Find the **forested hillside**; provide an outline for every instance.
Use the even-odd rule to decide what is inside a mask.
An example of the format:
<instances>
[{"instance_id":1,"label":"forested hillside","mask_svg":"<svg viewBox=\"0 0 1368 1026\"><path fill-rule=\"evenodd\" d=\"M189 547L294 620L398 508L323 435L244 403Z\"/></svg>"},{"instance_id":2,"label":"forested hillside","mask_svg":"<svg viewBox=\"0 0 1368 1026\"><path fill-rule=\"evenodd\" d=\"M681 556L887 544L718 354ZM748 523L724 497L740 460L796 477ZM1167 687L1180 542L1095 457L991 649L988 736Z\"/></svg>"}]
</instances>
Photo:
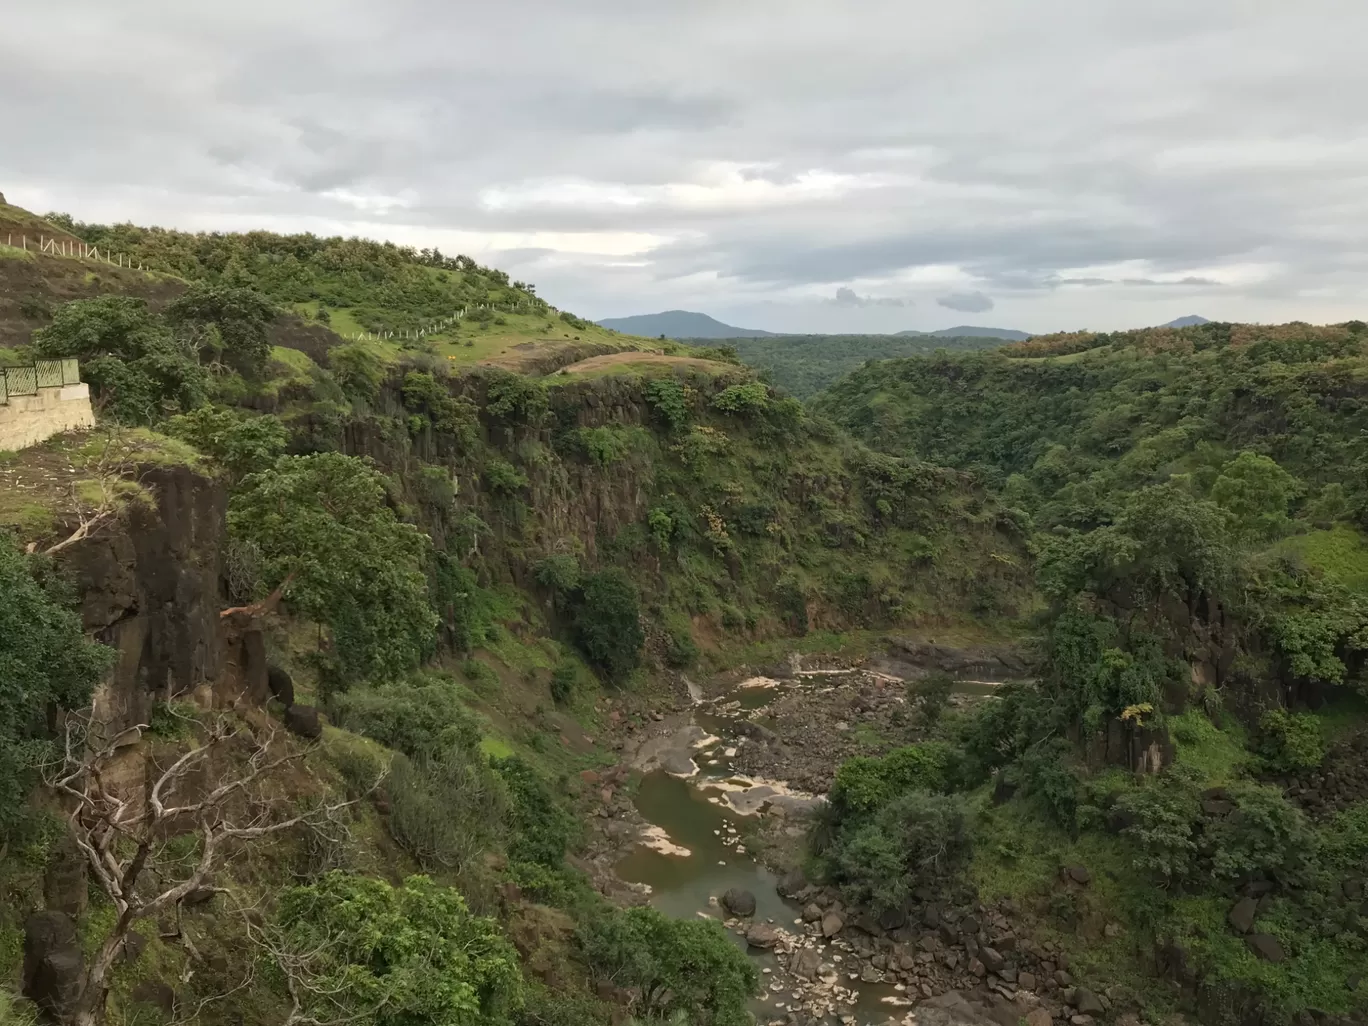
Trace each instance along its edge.
<instances>
[{"instance_id":1,"label":"forested hillside","mask_svg":"<svg viewBox=\"0 0 1368 1026\"><path fill-rule=\"evenodd\" d=\"M791 335L767 338L743 337L707 340L706 344L731 348L743 362L758 369L769 382L804 400L832 385L839 379L868 361L934 354L938 351L959 352L993 348L1003 344L1002 339L976 336L905 335Z\"/></svg>"},{"instance_id":2,"label":"forested hillside","mask_svg":"<svg viewBox=\"0 0 1368 1026\"><path fill-rule=\"evenodd\" d=\"M1362 1015L1368 907L1360 903L1368 856L1368 794L1364 791L1365 653L1368 648L1368 434L1368 328L1354 322L1330 327L1210 324L1109 335L1079 334L1039 338L989 353L868 364L814 400L813 406L882 451L971 471L1029 526L1038 585L1050 604L1041 621L1042 679L1038 687L1014 690L952 740L969 766L996 767L997 780L1052 824L1014 839L1000 873L1029 860L1078 861L1117 875L1105 913L1119 923L1111 958L1154 958L1167 972L1204 981L1203 1021L1286 1022L1311 1010Z\"/></svg>"},{"instance_id":3,"label":"forested hillside","mask_svg":"<svg viewBox=\"0 0 1368 1026\"><path fill-rule=\"evenodd\" d=\"M372 243L255 234L217 237L56 219L76 236L132 253L153 270L130 277L50 255L0 253L0 280L16 338L7 361L77 357L99 414L99 428L0 456L0 577L8 600L0 611L0 799L0 972L42 1015L64 1023L282 1022L584 1025L640 1017L718 1026L745 1023L759 973L714 923L630 910L609 868L585 860L591 817L626 780L613 733L657 720L686 692L682 674L728 665L775 638L1008 620L1033 603L1021 530L963 473L871 451L758 380L726 352L626 339L550 310L526 287L464 260ZM460 305L467 314L424 335L418 327ZM386 337L351 342L331 330L355 326Z\"/></svg>"}]
</instances>

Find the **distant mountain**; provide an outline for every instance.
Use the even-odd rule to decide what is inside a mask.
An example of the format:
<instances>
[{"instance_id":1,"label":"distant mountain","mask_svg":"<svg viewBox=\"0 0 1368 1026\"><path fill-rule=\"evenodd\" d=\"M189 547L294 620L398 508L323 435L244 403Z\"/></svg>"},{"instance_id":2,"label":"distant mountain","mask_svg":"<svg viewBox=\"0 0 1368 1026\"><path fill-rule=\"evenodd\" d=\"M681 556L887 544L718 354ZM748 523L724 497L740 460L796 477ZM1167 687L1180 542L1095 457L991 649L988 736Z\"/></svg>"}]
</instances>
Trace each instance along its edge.
<instances>
[{"instance_id":1,"label":"distant mountain","mask_svg":"<svg viewBox=\"0 0 1368 1026\"><path fill-rule=\"evenodd\" d=\"M995 338L1010 341L1023 341L1031 337L1030 333L1009 329L962 325L929 332L908 330L895 333L899 337L921 336L944 337L970 337Z\"/></svg>"},{"instance_id":2,"label":"distant mountain","mask_svg":"<svg viewBox=\"0 0 1368 1026\"><path fill-rule=\"evenodd\" d=\"M1186 315L1174 319L1159 326L1166 327L1177 328L1200 325L1210 323L1210 320L1198 315Z\"/></svg>"},{"instance_id":3,"label":"distant mountain","mask_svg":"<svg viewBox=\"0 0 1368 1026\"><path fill-rule=\"evenodd\" d=\"M728 325L702 313L679 310L674 310L653 314L604 319L597 322L602 327L628 334L650 337L664 336L671 339L689 339L702 338L711 339L776 337L777 333L754 329L745 329Z\"/></svg>"}]
</instances>

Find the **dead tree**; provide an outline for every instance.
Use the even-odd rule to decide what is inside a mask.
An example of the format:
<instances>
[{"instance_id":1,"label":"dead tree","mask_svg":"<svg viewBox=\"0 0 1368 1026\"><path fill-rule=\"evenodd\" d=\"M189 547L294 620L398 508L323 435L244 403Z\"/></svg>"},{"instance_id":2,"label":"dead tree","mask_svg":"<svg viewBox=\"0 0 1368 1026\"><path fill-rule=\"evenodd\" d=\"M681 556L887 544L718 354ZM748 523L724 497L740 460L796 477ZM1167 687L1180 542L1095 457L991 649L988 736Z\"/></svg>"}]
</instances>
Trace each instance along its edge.
<instances>
[{"instance_id":1,"label":"dead tree","mask_svg":"<svg viewBox=\"0 0 1368 1026\"><path fill-rule=\"evenodd\" d=\"M128 729L107 742L97 737L99 726L91 712L68 721L63 754L47 781L69 808L67 820L73 838L94 878L117 910L117 919L84 967L80 998L69 1020L75 1026L97 1026L102 1021L113 969L136 922L173 910L186 896L217 892L212 875L232 846L304 825L318 825L352 802L342 802L301 812L265 795L262 785L271 774L305 755L305 750L268 729L261 737L223 715L203 727L203 736L166 768L153 773L149 784L139 775L137 788L116 786L114 766L141 730ZM186 865L167 855L168 840L192 832L199 836L198 854Z\"/></svg>"}]
</instances>

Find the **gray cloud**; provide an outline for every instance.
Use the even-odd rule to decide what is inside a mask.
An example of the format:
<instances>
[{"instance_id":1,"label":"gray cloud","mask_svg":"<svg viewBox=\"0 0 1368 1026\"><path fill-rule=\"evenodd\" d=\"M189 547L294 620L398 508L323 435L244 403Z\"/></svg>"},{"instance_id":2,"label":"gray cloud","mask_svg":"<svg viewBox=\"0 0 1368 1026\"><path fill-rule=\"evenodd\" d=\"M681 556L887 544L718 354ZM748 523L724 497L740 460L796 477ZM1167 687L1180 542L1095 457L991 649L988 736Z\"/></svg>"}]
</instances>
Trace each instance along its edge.
<instances>
[{"instance_id":1,"label":"gray cloud","mask_svg":"<svg viewBox=\"0 0 1368 1026\"><path fill-rule=\"evenodd\" d=\"M879 306L900 308L910 305L904 299L896 297L877 297L858 294L854 289L844 286L837 288L835 295L829 302L833 305L840 307L862 307Z\"/></svg>"},{"instance_id":2,"label":"gray cloud","mask_svg":"<svg viewBox=\"0 0 1368 1026\"><path fill-rule=\"evenodd\" d=\"M938 297L936 301L938 305L956 311L974 313L986 312L993 309L995 304L992 298L981 292L975 292L959 293Z\"/></svg>"},{"instance_id":3,"label":"gray cloud","mask_svg":"<svg viewBox=\"0 0 1368 1026\"><path fill-rule=\"evenodd\" d=\"M466 252L536 282L552 302L591 316L682 306L777 330L890 330L940 327L938 298L991 294L996 322L1030 330L1157 323L1194 310L1219 319L1345 320L1368 309L1368 200L1360 185L1368 157L1368 70L1356 50L1368 23L1363 5L1249 5L1230 0L1092 6L1084 19L1073 0L987 0L925 17L915 4L869 0L858 11L814 0L646 5L616 0L522 0L475 6L420 0L241 0L231 5L168 5L162 0L10 4L0 36L0 109L6 112L0 188L11 201L93 219L233 230L249 227L368 234ZM60 73L50 61L51 39L62 38Z\"/></svg>"}]
</instances>

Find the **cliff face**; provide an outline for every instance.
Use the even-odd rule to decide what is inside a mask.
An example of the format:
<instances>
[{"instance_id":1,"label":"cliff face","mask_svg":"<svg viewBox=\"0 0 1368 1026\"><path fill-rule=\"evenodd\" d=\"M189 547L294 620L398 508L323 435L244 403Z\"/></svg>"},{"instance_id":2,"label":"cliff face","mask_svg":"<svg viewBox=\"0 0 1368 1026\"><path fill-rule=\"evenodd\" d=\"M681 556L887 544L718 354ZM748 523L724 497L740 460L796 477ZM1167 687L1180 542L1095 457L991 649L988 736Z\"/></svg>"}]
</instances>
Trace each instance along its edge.
<instances>
[{"instance_id":1,"label":"cliff face","mask_svg":"<svg viewBox=\"0 0 1368 1026\"><path fill-rule=\"evenodd\" d=\"M59 554L78 588L85 627L118 651L116 666L96 699L100 713L116 729L148 721L154 701L208 686L216 702L227 703L245 692L265 696L265 668L260 635L232 636L222 628L219 612L225 604L221 582L227 494L220 483L183 465L147 468L141 480L153 497L150 503L133 505L116 528L81 541Z\"/></svg>"}]
</instances>

